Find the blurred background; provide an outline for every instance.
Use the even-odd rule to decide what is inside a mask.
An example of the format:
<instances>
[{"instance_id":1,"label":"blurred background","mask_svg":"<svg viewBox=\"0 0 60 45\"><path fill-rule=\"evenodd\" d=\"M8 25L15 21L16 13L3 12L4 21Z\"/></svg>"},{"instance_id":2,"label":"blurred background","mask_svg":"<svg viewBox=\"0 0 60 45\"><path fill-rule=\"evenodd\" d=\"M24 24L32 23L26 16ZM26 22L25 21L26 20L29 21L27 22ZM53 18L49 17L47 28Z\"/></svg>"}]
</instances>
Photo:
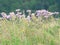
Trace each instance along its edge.
<instances>
[{"instance_id":1,"label":"blurred background","mask_svg":"<svg viewBox=\"0 0 60 45\"><path fill-rule=\"evenodd\" d=\"M22 10L26 10L29 9L33 10L44 9L51 11L60 11L60 0L0 0L0 12L5 11L3 12L8 12L15 11L15 9L19 9L18 8Z\"/></svg>"}]
</instances>

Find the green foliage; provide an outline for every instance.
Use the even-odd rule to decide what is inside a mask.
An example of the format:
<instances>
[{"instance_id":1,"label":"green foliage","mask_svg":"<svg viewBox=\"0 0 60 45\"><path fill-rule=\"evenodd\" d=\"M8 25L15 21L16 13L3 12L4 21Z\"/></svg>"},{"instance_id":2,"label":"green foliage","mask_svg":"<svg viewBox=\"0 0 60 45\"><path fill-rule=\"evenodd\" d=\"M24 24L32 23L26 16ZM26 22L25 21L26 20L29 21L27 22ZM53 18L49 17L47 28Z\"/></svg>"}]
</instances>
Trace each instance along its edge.
<instances>
[{"instance_id":1,"label":"green foliage","mask_svg":"<svg viewBox=\"0 0 60 45\"><path fill-rule=\"evenodd\" d=\"M36 9L49 9L49 10L51 9L52 11L55 10L55 8L58 8L58 9L56 9L58 11L58 9L60 9L60 5L59 4L60 4L60 1L59 0L0 0L0 12L5 11L5 12L10 12L10 11L13 11L18 8L20 9L25 9L26 10L26 9L32 9L32 10L36 10ZM55 6L56 3L58 4ZM58 5L58 6L57 5ZM56 6L57 6L57 7ZM54 8L54 9L53 8Z\"/></svg>"},{"instance_id":2,"label":"green foliage","mask_svg":"<svg viewBox=\"0 0 60 45\"><path fill-rule=\"evenodd\" d=\"M58 11L58 5L56 3L55 5L51 5L48 10L50 11L54 11L52 12L57 11Z\"/></svg>"}]
</instances>

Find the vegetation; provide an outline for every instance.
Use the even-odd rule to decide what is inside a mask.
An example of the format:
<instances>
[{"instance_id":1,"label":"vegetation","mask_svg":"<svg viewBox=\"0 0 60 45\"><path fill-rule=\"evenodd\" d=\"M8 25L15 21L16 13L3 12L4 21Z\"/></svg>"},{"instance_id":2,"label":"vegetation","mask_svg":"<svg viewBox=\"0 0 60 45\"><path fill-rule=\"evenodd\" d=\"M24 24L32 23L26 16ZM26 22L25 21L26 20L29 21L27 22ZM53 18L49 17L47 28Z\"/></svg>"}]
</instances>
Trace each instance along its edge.
<instances>
[{"instance_id":1,"label":"vegetation","mask_svg":"<svg viewBox=\"0 0 60 45\"><path fill-rule=\"evenodd\" d=\"M20 20L21 19L13 20L10 21L6 19L2 20L0 20L0 45L60 45L60 19L56 20L55 18L51 17L51 18L46 20L45 18L44 21L42 21L43 19L41 21L40 17L39 19L35 18L32 19L34 20L29 22L23 18Z\"/></svg>"},{"instance_id":2,"label":"vegetation","mask_svg":"<svg viewBox=\"0 0 60 45\"><path fill-rule=\"evenodd\" d=\"M0 0L0 45L60 45L60 17L59 19L60 15L59 13L60 11L60 0Z\"/></svg>"},{"instance_id":3,"label":"vegetation","mask_svg":"<svg viewBox=\"0 0 60 45\"><path fill-rule=\"evenodd\" d=\"M42 9L46 9L52 11L60 11L60 7L59 3L60 5L60 0L0 0L0 12L5 11L6 12L15 11L13 10L20 8L18 9L25 10L29 9L33 10Z\"/></svg>"}]
</instances>

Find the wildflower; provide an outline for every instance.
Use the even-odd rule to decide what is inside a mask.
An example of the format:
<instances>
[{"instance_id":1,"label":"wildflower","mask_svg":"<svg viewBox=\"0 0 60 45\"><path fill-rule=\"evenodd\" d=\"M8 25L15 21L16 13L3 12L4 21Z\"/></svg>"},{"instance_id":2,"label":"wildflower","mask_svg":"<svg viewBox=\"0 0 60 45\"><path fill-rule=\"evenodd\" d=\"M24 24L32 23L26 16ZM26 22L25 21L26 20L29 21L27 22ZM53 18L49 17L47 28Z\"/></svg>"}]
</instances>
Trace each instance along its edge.
<instances>
[{"instance_id":1,"label":"wildflower","mask_svg":"<svg viewBox=\"0 0 60 45\"><path fill-rule=\"evenodd\" d=\"M55 12L53 13L58 15L59 13L60 12Z\"/></svg>"},{"instance_id":2,"label":"wildflower","mask_svg":"<svg viewBox=\"0 0 60 45\"><path fill-rule=\"evenodd\" d=\"M1 13L1 14L3 18L6 18L7 16L8 15L4 12Z\"/></svg>"},{"instance_id":3,"label":"wildflower","mask_svg":"<svg viewBox=\"0 0 60 45\"><path fill-rule=\"evenodd\" d=\"M31 20L31 18L28 14L27 19L29 23Z\"/></svg>"},{"instance_id":4,"label":"wildflower","mask_svg":"<svg viewBox=\"0 0 60 45\"><path fill-rule=\"evenodd\" d=\"M53 12L48 12L49 17L50 16L54 14Z\"/></svg>"},{"instance_id":5,"label":"wildflower","mask_svg":"<svg viewBox=\"0 0 60 45\"><path fill-rule=\"evenodd\" d=\"M33 16L35 16L35 13L30 14Z\"/></svg>"},{"instance_id":6,"label":"wildflower","mask_svg":"<svg viewBox=\"0 0 60 45\"><path fill-rule=\"evenodd\" d=\"M25 11L23 9L23 15L25 15Z\"/></svg>"},{"instance_id":7,"label":"wildflower","mask_svg":"<svg viewBox=\"0 0 60 45\"><path fill-rule=\"evenodd\" d=\"M32 19L36 19L35 14L36 13L32 13L31 16Z\"/></svg>"},{"instance_id":8,"label":"wildflower","mask_svg":"<svg viewBox=\"0 0 60 45\"><path fill-rule=\"evenodd\" d=\"M45 16L43 17L48 18L50 16Z\"/></svg>"},{"instance_id":9,"label":"wildflower","mask_svg":"<svg viewBox=\"0 0 60 45\"><path fill-rule=\"evenodd\" d=\"M16 12L19 12L20 10L21 9L16 9Z\"/></svg>"},{"instance_id":10,"label":"wildflower","mask_svg":"<svg viewBox=\"0 0 60 45\"><path fill-rule=\"evenodd\" d=\"M29 13L28 15L31 15L31 10L29 10L25 11Z\"/></svg>"},{"instance_id":11,"label":"wildflower","mask_svg":"<svg viewBox=\"0 0 60 45\"><path fill-rule=\"evenodd\" d=\"M31 12L31 10L27 10L26 12Z\"/></svg>"},{"instance_id":12,"label":"wildflower","mask_svg":"<svg viewBox=\"0 0 60 45\"><path fill-rule=\"evenodd\" d=\"M9 15L5 18L10 19L12 17Z\"/></svg>"},{"instance_id":13,"label":"wildflower","mask_svg":"<svg viewBox=\"0 0 60 45\"><path fill-rule=\"evenodd\" d=\"M39 16L37 17L47 15L48 11L46 10L38 10L36 11L37 15L35 16Z\"/></svg>"},{"instance_id":14,"label":"wildflower","mask_svg":"<svg viewBox=\"0 0 60 45\"><path fill-rule=\"evenodd\" d=\"M40 16L42 14L40 12L42 11L38 10L36 12L36 16Z\"/></svg>"},{"instance_id":15,"label":"wildflower","mask_svg":"<svg viewBox=\"0 0 60 45\"><path fill-rule=\"evenodd\" d=\"M10 15L12 20L15 20L16 16L14 12L10 12L9 15Z\"/></svg>"},{"instance_id":16,"label":"wildflower","mask_svg":"<svg viewBox=\"0 0 60 45\"><path fill-rule=\"evenodd\" d=\"M22 17L22 12L19 12L16 14L17 18L21 19Z\"/></svg>"}]
</instances>

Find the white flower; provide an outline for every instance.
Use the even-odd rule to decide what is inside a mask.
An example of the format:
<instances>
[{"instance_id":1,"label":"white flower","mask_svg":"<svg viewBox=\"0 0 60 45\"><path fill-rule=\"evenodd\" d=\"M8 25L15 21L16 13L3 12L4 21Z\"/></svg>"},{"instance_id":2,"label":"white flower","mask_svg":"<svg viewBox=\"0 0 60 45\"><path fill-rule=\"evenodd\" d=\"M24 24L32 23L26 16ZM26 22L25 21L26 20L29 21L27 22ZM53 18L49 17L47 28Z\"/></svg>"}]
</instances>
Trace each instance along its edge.
<instances>
[{"instance_id":1,"label":"white flower","mask_svg":"<svg viewBox=\"0 0 60 45\"><path fill-rule=\"evenodd\" d=\"M27 10L26 12L31 12L31 10Z\"/></svg>"},{"instance_id":2,"label":"white flower","mask_svg":"<svg viewBox=\"0 0 60 45\"><path fill-rule=\"evenodd\" d=\"M9 15L10 15L12 20L15 20L16 16L17 15L13 12L10 12Z\"/></svg>"},{"instance_id":3,"label":"white flower","mask_svg":"<svg viewBox=\"0 0 60 45\"><path fill-rule=\"evenodd\" d=\"M3 18L6 18L7 16L8 15L4 12L1 13L1 14Z\"/></svg>"},{"instance_id":4,"label":"white flower","mask_svg":"<svg viewBox=\"0 0 60 45\"><path fill-rule=\"evenodd\" d=\"M48 18L50 16L45 16L43 17Z\"/></svg>"},{"instance_id":5,"label":"white flower","mask_svg":"<svg viewBox=\"0 0 60 45\"><path fill-rule=\"evenodd\" d=\"M15 13L13 12L8 13L11 15L15 15Z\"/></svg>"},{"instance_id":6,"label":"white flower","mask_svg":"<svg viewBox=\"0 0 60 45\"><path fill-rule=\"evenodd\" d=\"M31 21L31 17L29 16L27 16L27 20L30 22Z\"/></svg>"},{"instance_id":7,"label":"white flower","mask_svg":"<svg viewBox=\"0 0 60 45\"><path fill-rule=\"evenodd\" d=\"M21 9L16 9L17 12L21 11L19 10Z\"/></svg>"},{"instance_id":8,"label":"white flower","mask_svg":"<svg viewBox=\"0 0 60 45\"><path fill-rule=\"evenodd\" d=\"M53 13L58 15L59 13L60 12L55 12Z\"/></svg>"},{"instance_id":9,"label":"white flower","mask_svg":"<svg viewBox=\"0 0 60 45\"><path fill-rule=\"evenodd\" d=\"M53 12L48 12L49 17L50 16L54 14Z\"/></svg>"}]
</instances>

